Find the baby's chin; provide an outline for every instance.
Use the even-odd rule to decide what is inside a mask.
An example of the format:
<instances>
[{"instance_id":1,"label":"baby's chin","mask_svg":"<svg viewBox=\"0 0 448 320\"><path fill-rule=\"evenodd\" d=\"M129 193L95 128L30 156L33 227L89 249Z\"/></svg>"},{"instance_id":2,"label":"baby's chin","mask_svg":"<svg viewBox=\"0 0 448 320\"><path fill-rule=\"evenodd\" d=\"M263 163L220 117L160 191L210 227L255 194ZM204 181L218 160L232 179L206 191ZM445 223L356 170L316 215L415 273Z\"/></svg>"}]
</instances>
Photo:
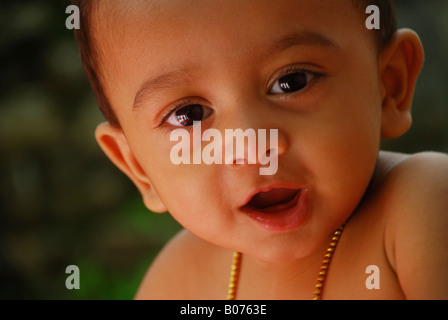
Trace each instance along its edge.
<instances>
[{"instance_id":1,"label":"baby's chin","mask_svg":"<svg viewBox=\"0 0 448 320\"><path fill-rule=\"evenodd\" d=\"M273 238L266 240L264 244L257 242L252 242L255 244L248 247L242 248L234 251L240 251L240 252L262 262L272 264L284 264L296 262L302 259L305 259L313 255L323 255L323 251L320 251L327 237L322 235L322 239L313 239L309 238L304 241L293 239L289 239Z\"/></svg>"}]
</instances>

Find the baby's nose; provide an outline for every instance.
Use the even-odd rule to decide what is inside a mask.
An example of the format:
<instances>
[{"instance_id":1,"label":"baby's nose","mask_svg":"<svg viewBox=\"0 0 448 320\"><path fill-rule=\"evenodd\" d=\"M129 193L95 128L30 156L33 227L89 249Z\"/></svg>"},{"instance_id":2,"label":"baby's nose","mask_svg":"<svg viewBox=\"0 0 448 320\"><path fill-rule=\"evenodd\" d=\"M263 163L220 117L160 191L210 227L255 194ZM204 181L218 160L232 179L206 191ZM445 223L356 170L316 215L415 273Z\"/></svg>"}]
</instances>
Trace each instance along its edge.
<instances>
[{"instance_id":1,"label":"baby's nose","mask_svg":"<svg viewBox=\"0 0 448 320\"><path fill-rule=\"evenodd\" d=\"M254 164L266 165L275 158L276 160L281 155L285 153L287 149L287 143L283 134L277 129L257 129L259 130L249 129L244 130L240 129L231 130L226 128L225 133L225 164L231 165Z\"/></svg>"},{"instance_id":2,"label":"baby's nose","mask_svg":"<svg viewBox=\"0 0 448 320\"><path fill-rule=\"evenodd\" d=\"M225 146L225 164L235 165L248 164L257 164L257 132L253 129L247 129L243 131L242 129L226 129L224 142Z\"/></svg>"}]
</instances>

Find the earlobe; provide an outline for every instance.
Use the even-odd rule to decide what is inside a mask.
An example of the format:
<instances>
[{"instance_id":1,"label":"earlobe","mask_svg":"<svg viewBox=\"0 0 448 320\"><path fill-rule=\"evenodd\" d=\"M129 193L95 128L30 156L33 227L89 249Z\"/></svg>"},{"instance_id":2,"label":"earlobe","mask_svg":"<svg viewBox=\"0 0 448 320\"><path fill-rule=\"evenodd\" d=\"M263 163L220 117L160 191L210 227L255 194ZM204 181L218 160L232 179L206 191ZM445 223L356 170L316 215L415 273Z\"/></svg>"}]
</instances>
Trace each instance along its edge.
<instances>
[{"instance_id":1,"label":"earlobe","mask_svg":"<svg viewBox=\"0 0 448 320\"><path fill-rule=\"evenodd\" d=\"M132 180L142 195L145 204L147 208L154 212L162 213L166 211L165 207L151 183L148 177L141 167L131 150L127 140L122 130L122 129L112 126L109 122L99 124L95 132L95 137L102 150L115 165Z\"/></svg>"},{"instance_id":2,"label":"earlobe","mask_svg":"<svg viewBox=\"0 0 448 320\"><path fill-rule=\"evenodd\" d=\"M412 121L411 112L411 108L416 82L422 67L424 58L423 47L417 34L411 30L407 29L399 29L395 37L387 47L381 52L380 59L381 92L382 96L382 136L386 138L396 138L402 135L410 128Z\"/></svg>"}]
</instances>

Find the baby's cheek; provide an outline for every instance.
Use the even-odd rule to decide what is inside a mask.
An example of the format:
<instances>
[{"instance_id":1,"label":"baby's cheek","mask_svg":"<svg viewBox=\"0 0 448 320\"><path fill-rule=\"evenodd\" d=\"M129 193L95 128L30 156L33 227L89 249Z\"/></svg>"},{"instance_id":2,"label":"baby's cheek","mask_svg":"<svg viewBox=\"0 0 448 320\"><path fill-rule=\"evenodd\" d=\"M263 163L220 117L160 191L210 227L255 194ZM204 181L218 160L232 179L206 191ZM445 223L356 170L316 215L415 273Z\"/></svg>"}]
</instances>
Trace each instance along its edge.
<instances>
[{"instance_id":1,"label":"baby's cheek","mask_svg":"<svg viewBox=\"0 0 448 320\"><path fill-rule=\"evenodd\" d=\"M326 146L326 151L320 154L321 161L318 166L314 167L314 171L318 178L316 182L316 188L327 210L332 210L335 214L349 212L355 208L361 199L372 177L378 152L378 147L375 142L348 135L349 136L341 136L341 139L333 139L333 143Z\"/></svg>"},{"instance_id":2,"label":"baby's cheek","mask_svg":"<svg viewBox=\"0 0 448 320\"><path fill-rule=\"evenodd\" d=\"M181 208L190 210L193 210L198 207L203 207L214 200L218 191L218 187L216 184L216 179L213 179L213 173L209 173L209 168L203 168L203 165L187 164L182 164L176 165L169 163L165 164L162 169L157 172L155 183L158 190L165 195L166 201L171 203L173 207L177 209Z\"/></svg>"}]
</instances>

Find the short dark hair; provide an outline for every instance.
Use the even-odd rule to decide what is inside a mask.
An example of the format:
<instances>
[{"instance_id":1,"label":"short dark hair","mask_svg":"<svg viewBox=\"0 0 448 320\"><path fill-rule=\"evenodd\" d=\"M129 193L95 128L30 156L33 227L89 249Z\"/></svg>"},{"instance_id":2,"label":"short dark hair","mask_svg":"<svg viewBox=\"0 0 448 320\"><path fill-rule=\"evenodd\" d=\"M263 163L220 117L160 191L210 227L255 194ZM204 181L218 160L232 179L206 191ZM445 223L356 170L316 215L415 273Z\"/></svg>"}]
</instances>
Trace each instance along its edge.
<instances>
[{"instance_id":1,"label":"short dark hair","mask_svg":"<svg viewBox=\"0 0 448 320\"><path fill-rule=\"evenodd\" d=\"M77 6L80 10L80 23L82 27L79 29L75 29L75 37L77 42L82 63L85 71L88 77L100 109L107 121L115 127L120 127L119 122L113 110L109 100L105 93L99 74L99 55L97 49L94 44L94 39L91 26L92 20L93 4L98 2L91 0L73 0L73 4ZM381 28L375 31L375 39L377 47L379 51L386 47L393 37L396 31L397 27L393 0L352 0L355 7L361 11L364 17L367 6L372 5L376 5L380 10Z\"/></svg>"},{"instance_id":2,"label":"short dark hair","mask_svg":"<svg viewBox=\"0 0 448 320\"><path fill-rule=\"evenodd\" d=\"M96 98L99 107L104 116L109 123L114 126L119 127L119 122L113 110L109 100L105 93L102 83L99 77L99 55L94 44L94 38L92 32L92 19L93 5L95 1L89 0L74 0L73 4L79 7L80 15L80 22L81 28L77 29L74 29L75 36L78 46L79 52L84 69L87 75Z\"/></svg>"}]
</instances>

